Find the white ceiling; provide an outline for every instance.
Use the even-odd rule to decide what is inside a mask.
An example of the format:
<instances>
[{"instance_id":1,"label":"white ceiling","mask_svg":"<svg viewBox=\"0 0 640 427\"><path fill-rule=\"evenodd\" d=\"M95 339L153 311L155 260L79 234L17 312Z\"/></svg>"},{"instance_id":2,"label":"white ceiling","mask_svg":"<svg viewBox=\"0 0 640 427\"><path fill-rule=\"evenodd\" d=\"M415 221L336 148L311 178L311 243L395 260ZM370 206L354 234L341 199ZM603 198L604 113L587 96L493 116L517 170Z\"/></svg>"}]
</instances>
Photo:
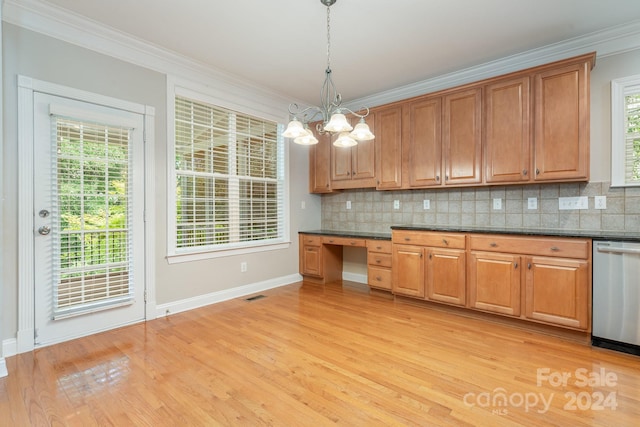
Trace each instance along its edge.
<instances>
[{"instance_id":1,"label":"white ceiling","mask_svg":"<svg viewBox=\"0 0 640 427\"><path fill-rule=\"evenodd\" d=\"M334 80L345 101L361 98L387 90L418 82L640 19L640 0L338 0L331 8L331 64ZM208 66L247 80L292 99L317 104L326 66L326 7L318 0L50 0L49 4L56 5L130 35L200 62Z\"/></svg>"}]
</instances>

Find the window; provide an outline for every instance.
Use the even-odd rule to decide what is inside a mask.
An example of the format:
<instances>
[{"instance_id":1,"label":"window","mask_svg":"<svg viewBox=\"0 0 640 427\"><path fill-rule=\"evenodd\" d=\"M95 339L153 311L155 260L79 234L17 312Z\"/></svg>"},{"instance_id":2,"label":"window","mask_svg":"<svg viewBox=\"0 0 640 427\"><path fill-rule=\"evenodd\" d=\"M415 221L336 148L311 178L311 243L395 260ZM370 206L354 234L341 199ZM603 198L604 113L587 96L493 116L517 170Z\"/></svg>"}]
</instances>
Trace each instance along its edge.
<instances>
[{"instance_id":1,"label":"window","mask_svg":"<svg viewBox=\"0 0 640 427\"><path fill-rule=\"evenodd\" d=\"M612 81L612 186L640 186L640 75Z\"/></svg>"},{"instance_id":2,"label":"window","mask_svg":"<svg viewBox=\"0 0 640 427\"><path fill-rule=\"evenodd\" d=\"M175 99L175 113L173 155L174 200L173 213L176 222L172 232L173 255L247 248L283 243L285 239L284 214L284 143L281 124L203 102L183 96L177 95Z\"/></svg>"}]
</instances>

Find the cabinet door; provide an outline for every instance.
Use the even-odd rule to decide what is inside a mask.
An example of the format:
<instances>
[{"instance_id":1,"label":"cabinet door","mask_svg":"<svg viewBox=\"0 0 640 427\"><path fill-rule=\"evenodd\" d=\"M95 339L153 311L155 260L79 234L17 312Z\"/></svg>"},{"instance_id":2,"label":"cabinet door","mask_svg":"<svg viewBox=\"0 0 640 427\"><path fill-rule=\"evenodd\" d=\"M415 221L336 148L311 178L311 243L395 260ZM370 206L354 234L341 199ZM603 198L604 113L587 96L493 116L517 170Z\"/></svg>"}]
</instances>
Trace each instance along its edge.
<instances>
[{"instance_id":1,"label":"cabinet door","mask_svg":"<svg viewBox=\"0 0 640 427\"><path fill-rule=\"evenodd\" d=\"M352 147L352 179L359 181L360 185L369 187L373 187L376 185L375 176L375 138L374 140L364 141L359 141L355 147ZM375 133L375 114L370 114L365 120L369 126L370 130ZM355 128L360 119L356 117L352 119L352 124Z\"/></svg>"},{"instance_id":2,"label":"cabinet door","mask_svg":"<svg viewBox=\"0 0 640 427\"><path fill-rule=\"evenodd\" d=\"M392 264L393 292L399 294L424 298L425 293L424 256L424 248L418 246L400 245L393 245Z\"/></svg>"},{"instance_id":3,"label":"cabinet door","mask_svg":"<svg viewBox=\"0 0 640 427\"><path fill-rule=\"evenodd\" d=\"M525 308L527 318L564 326L587 330L590 325L590 294L589 263L583 260L561 259L556 258L530 257L527 261Z\"/></svg>"},{"instance_id":4,"label":"cabinet door","mask_svg":"<svg viewBox=\"0 0 640 427\"><path fill-rule=\"evenodd\" d=\"M589 102L589 81L590 63L582 63L535 74L535 131L534 135L535 151L535 179L540 181L549 180L587 180L589 176Z\"/></svg>"},{"instance_id":5,"label":"cabinet door","mask_svg":"<svg viewBox=\"0 0 640 427\"><path fill-rule=\"evenodd\" d=\"M530 166L530 93L529 76L495 83L485 87L485 137L484 141L485 155L485 176L486 182L513 182L528 181L531 175L529 170Z\"/></svg>"},{"instance_id":6,"label":"cabinet door","mask_svg":"<svg viewBox=\"0 0 640 427\"><path fill-rule=\"evenodd\" d=\"M351 179L352 161L352 147L338 147L331 145L331 178L332 182ZM339 184L333 184L333 187L338 188Z\"/></svg>"},{"instance_id":7,"label":"cabinet door","mask_svg":"<svg viewBox=\"0 0 640 427\"><path fill-rule=\"evenodd\" d=\"M376 167L377 189L393 189L401 187L402 150L401 146L402 142L402 109L398 106L381 109L375 112L376 158Z\"/></svg>"},{"instance_id":8,"label":"cabinet door","mask_svg":"<svg viewBox=\"0 0 640 427\"><path fill-rule=\"evenodd\" d=\"M470 307L491 312L515 316L519 316L521 312L521 257L516 255L497 253L471 252L469 263L469 287Z\"/></svg>"},{"instance_id":9,"label":"cabinet door","mask_svg":"<svg viewBox=\"0 0 640 427\"><path fill-rule=\"evenodd\" d=\"M321 135L314 133L319 142L318 143L310 147L309 156L310 154L310 193L327 193L332 192L330 176L330 167L331 151L332 143L330 134ZM311 127L315 130L315 125Z\"/></svg>"},{"instance_id":10,"label":"cabinet door","mask_svg":"<svg viewBox=\"0 0 640 427\"><path fill-rule=\"evenodd\" d=\"M461 250L437 249L427 249L427 299L442 302L458 305L464 305L466 300L465 271L465 252Z\"/></svg>"},{"instance_id":11,"label":"cabinet door","mask_svg":"<svg viewBox=\"0 0 640 427\"><path fill-rule=\"evenodd\" d=\"M405 156L406 174L409 180L409 187L420 187L442 185L441 174L442 157L441 152L441 143L442 99L438 97L423 100L412 103L404 108L408 109L407 117L408 131L403 144L403 151Z\"/></svg>"},{"instance_id":12,"label":"cabinet door","mask_svg":"<svg viewBox=\"0 0 640 427\"><path fill-rule=\"evenodd\" d=\"M319 277L322 277L322 246L314 246L304 245L301 251L302 255L301 260L301 269L302 275L307 275Z\"/></svg>"},{"instance_id":13,"label":"cabinet door","mask_svg":"<svg viewBox=\"0 0 640 427\"><path fill-rule=\"evenodd\" d=\"M481 112L482 88L476 88L451 94L444 97L444 116L443 139L445 166L445 184L464 184L481 182L481 158L482 154L481 135Z\"/></svg>"}]
</instances>

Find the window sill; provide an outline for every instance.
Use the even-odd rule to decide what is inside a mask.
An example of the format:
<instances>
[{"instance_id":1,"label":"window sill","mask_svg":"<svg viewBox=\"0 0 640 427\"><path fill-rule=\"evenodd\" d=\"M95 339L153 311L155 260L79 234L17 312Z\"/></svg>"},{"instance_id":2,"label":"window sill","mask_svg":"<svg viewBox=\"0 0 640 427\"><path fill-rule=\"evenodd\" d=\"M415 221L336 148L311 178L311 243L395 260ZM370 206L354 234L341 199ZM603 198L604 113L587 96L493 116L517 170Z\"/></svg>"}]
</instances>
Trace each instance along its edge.
<instances>
[{"instance_id":1,"label":"window sill","mask_svg":"<svg viewBox=\"0 0 640 427\"><path fill-rule=\"evenodd\" d=\"M210 259L249 254L268 251L288 249L292 242L286 241L282 242L265 244L247 247L247 246L237 248L215 249L202 250L197 252L188 252L171 254L166 257L169 264L173 264Z\"/></svg>"}]
</instances>

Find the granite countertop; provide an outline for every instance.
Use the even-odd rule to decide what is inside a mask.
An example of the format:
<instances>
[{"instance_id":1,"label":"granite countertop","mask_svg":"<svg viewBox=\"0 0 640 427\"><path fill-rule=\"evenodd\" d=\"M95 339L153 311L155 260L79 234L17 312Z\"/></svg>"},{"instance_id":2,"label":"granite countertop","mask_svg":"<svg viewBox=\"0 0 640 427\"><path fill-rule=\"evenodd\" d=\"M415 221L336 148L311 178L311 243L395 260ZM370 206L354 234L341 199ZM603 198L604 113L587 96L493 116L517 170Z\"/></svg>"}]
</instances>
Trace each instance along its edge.
<instances>
[{"instance_id":1,"label":"granite countertop","mask_svg":"<svg viewBox=\"0 0 640 427\"><path fill-rule=\"evenodd\" d=\"M503 234L562 237L574 237L589 238L602 240L640 241L640 231L633 233L616 231L570 230L541 229L521 228L508 228L465 226L442 226L423 224L391 225L392 230L438 231L447 232L484 233L485 234ZM321 235L382 240L391 240L391 233L383 233L331 230L321 230L301 231L298 233Z\"/></svg>"}]
</instances>

